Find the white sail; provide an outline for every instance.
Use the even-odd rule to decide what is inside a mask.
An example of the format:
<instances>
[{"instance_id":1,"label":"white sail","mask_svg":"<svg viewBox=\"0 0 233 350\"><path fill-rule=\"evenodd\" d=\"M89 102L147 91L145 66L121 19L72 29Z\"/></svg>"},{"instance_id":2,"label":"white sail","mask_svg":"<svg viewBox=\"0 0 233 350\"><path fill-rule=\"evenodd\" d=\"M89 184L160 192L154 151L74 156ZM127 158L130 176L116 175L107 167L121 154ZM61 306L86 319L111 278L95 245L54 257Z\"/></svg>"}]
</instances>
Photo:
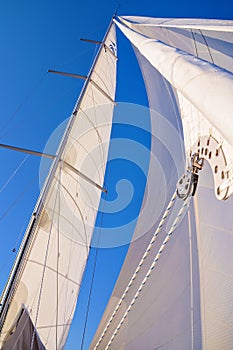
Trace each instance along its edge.
<instances>
[{"instance_id":1,"label":"white sail","mask_svg":"<svg viewBox=\"0 0 233 350\"><path fill-rule=\"evenodd\" d=\"M7 341L23 308L26 309L35 328L33 337L27 348L34 349L32 344L36 338L35 333L39 336L46 349L60 349L64 346L74 312L85 267L102 190L95 187L94 183L103 186L114 104L116 75L116 51L115 28L112 24L91 71L65 133L43 194L39 201L32 218L27 234L31 234L30 243L11 291L10 306L8 310L1 334L1 347ZM83 178L78 172L85 174Z\"/></svg>"},{"instance_id":2,"label":"white sail","mask_svg":"<svg viewBox=\"0 0 233 350\"><path fill-rule=\"evenodd\" d=\"M124 17L122 22L133 29L118 25L133 44L144 78L151 110L152 135L151 160L143 205L134 235L142 237L131 243L126 259L104 315L91 345L91 349L199 349L231 349L233 342L232 292L233 288L232 269L233 260L232 249L233 244L232 189L233 149L233 132L228 133L232 125L232 73L232 22L222 21L166 19L167 20L136 17ZM182 209L182 200L176 199L177 209L171 210L174 200L174 193L179 175L180 165L185 169L185 160L182 164L182 147L177 147L179 137L184 139L186 160L190 160L190 152L198 152L205 160L195 197L191 200L183 218L171 236L167 237ZM176 64L183 64L187 57L191 57L187 74L195 66L201 65L219 73L219 79L227 83L226 94L229 104L223 103L221 89L213 98L206 102L223 113L213 116L208 107L203 109L201 98L210 92L202 87L197 73L194 91L189 94L186 84L182 85L178 80L187 78L185 74L173 76L173 69ZM206 32L216 45L212 58L205 38ZM202 30L201 50L197 52L194 36ZM164 173L167 186L163 201L158 200L161 196L160 191ZM154 155L163 166L163 175L153 162ZM184 60L179 58L181 53L177 48L189 54ZM152 221L153 213L160 212L162 204L162 213ZM228 189L224 193L224 182L227 178ZM212 82L218 91L218 78ZM170 51L174 59L170 60L164 53L170 55ZM200 70L199 74L206 75L207 80L208 73ZM170 142L173 143L173 150L169 149ZM222 178L221 186L215 185Z\"/></svg>"},{"instance_id":3,"label":"white sail","mask_svg":"<svg viewBox=\"0 0 233 350\"><path fill-rule=\"evenodd\" d=\"M140 34L136 33L120 24L118 24L121 29L130 40L149 61L168 81L168 82L190 101L199 111L203 113L206 117L213 125L218 127L225 138L232 144L232 138L233 130L231 121L231 117L233 109L232 93L233 89L233 75L219 67L210 64L192 55L189 55L185 52L179 51L175 48L164 44L158 41L153 40ZM225 123L219 123L219 114L224 119ZM214 98L215 103L212 102Z\"/></svg>"}]
</instances>

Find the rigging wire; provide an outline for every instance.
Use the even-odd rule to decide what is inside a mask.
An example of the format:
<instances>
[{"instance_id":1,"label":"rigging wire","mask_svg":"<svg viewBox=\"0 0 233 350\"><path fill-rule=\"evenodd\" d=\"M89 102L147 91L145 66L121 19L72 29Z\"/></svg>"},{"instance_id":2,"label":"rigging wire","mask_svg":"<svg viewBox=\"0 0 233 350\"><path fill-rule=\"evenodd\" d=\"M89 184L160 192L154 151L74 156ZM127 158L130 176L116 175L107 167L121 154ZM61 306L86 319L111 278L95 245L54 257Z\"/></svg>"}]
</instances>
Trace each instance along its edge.
<instances>
[{"instance_id":1,"label":"rigging wire","mask_svg":"<svg viewBox=\"0 0 233 350\"><path fill-rule=\"evenodd\" d=\"M133 283L136 277L148 255L157 237L167 218L173 205L174 205L177 195L176 191L175 191L170 201L156 230L145 252L136 269L126 288L123 293L114 310L111 316L94 349L97 349L102 340L110 325L117 312L121 305L125 297Z\"/></svg>"},{"instance_id":2,"label":"rigging wire","mask_svg":"<svg viewBox=\"0 0 233 350\"><path fill-rule=\"evenodd\" d=\"M59 185L58 204L58 216L57 235L57 249L56 276L56 287L57 291L56 296L57 301L56 310L56 322L55 326L56 340L56 350L58 349L58 319L59 301L59 265L60 247L60 220L61 196L60 186L61 182L61 164L60 162L59 171L59 181L58 179Z\"/></svg>"},{"instance_id":3,"label":"rigging wire","mask_svg":"<svg viewBox=\"0 0 233 350\"><path fill-rule=\"evenodd\" d=\"M17 173L26 161L28 159L29 155L28 153L23 159L16 169L14 171L10 177L8 179L3 185L0 190L0 193L5 189Z\"/></svg>"},{"instance_id":4,"label":"rigging wire","mask_svg":"<svg viewBox=\"0 0 233 350\"><path fill-rule=\"evenodd\" d=\"M208 51L213 64L214 64L214 62L210 49L207 41L204 35L200 29L199 30L204 41Z\"/></svg>"},{"instance_id":5,"label":"rigging wire","mask_svg":"<svg viewBox=\"0 0 233 350\"><path fill-rule=\"evenodd\" d=\"M0 221L4 219L6 216L17 203L18 202L20 198L22 198L25 193L30 189L32 185L35 181L38 176L39 175L35 175L29 183L27 183L27 185L24 189L24 190L19 193L19 194L15 199L3 213L0 217Z\"/></svg>"},{"instance_id":6,"label":"rigging wire","mask_svg":"<svg viewBox=\"0 0 233 350\"><path fill-rule=\"evenodd\" d=\"M10 123L11 123L18 113L29 99L31 98L37 89L38 89L42 82L45 78L47 74L47 71L36 83L30 90L22 100L16 108L14 112L9 116L5 123L1 128L0 131L1 135L0 136L0 140L7 134L9 133L9 129L8 131L6 130L8 127ZM10 129L13 130L14 130L19 122L15 125L15 126ZM4 132L5 130L5 134Z\"/></svg>"},{"instance_id":7,"label":"rigging wire","mask_svg":"<svg viewBox=\"0 0 233 350\"><path fill-rule=\"evenodd\" d=\"M95 275L97 263L99 248L99 246L101 234L103 223L104 214L104 210L106 203L106 199L107 193L103 193L103 201L104 199L103 209L101 212L101 216L100 229L98 235L98 237L96 249L95 253L93 270L92 275L90 288L87 305L86 313L85 318L85 322L83 332L81 345L80 350L83 350L85 337L88 319L90 309L92 292L93 288ZM90 247L90 251L92 249L91 245ZM104 186L105 188L105 183Z\"/></svg>"},{"instance_id":8,"label":"rigging wire","mask_svg":"<svg viewBox=\"0 0 233 350\"><path fill-rule=\"evenodd\" d=\"M17 252L16 251L16 249L19 243L20 242L24 232L25 232L25 229L29 219L31 217L31 213L27 219L26 219L21 228L19 231L19 233L17 237L15 242L16 242L13 247L12 250L13 253ZM6 258L2 264L1 266L0 264L0 274L4 271L6 267L9 263L11 260L10 258Z\"/></svg>"},{"instance_id":9,"label":"rigging wire","mask_svg":"<svg viewBox=\"0 0 233 350\"><path fill-rule=\"evenodd\" d=\"M191 28L191 33L192 35L195 48L197 59L198 57L198 53L196 39L193 31Z\"/></svg>"}]
</instances>

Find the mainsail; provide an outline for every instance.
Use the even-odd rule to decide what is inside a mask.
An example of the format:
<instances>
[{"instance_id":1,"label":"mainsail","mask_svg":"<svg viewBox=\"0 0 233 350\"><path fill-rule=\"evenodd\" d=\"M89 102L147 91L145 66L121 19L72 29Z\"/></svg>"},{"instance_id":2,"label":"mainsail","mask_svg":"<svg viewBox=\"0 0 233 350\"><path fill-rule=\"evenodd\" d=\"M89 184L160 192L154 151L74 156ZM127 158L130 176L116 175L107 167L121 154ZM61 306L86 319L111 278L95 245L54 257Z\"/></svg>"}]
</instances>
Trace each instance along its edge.
<instances>
[{"instance_id":1,"label":"mainsail","mask_svg":"<svg viewBox=\"0 0 233 350\"><path fill-rule=\"evenodd\" d=\"M144 78L151 110L152 137L151 158L156 157L163 168L163 174L151 161L143 204L134 235L141 238L132 242L114 290L90 348L96 349L231 349L233 342L232 292L233 288L232 270L233 222L232 210L233 204L232 192L233 148L232 115L233 73L232 57L233 49L233 21L182 19L159 19L139 17L120 17L116 23L133 45ZM176 198L176 184L183 171L187 168L193 154L205 161L199 173L199 181L195 196L188 197L186 201ZM162 204L157 199L160 186L165 176L167 186ZM184 160L182 156L182 147L176 146L184 140ZM153 212L162 214L151 219Z\"/></svg>"},{"instance_id":2,"label":"mainsail","mask_svg":"<svg viewBox=\"0 0 233 350\"><path fill-rule=\"evenodd\" d=\"M80 97L75 107L41 195L34 211L27 231L10 278L2 298L1 338L0 347L7 350L13 342L13 348L25 349L25 341L13 341L15 326L23 328L15 331L23 336L26 325L21 319L22 310L26 310L34 329L27 348L33 350L40 339L46 349L60 349L64 346L73 317L83 274L88 256L90 244L101 195L107 158L115 96L116 68L116 50L115 27L112 23L103 41L99 52L88 76Z\"/></svg>"}]
</instances>

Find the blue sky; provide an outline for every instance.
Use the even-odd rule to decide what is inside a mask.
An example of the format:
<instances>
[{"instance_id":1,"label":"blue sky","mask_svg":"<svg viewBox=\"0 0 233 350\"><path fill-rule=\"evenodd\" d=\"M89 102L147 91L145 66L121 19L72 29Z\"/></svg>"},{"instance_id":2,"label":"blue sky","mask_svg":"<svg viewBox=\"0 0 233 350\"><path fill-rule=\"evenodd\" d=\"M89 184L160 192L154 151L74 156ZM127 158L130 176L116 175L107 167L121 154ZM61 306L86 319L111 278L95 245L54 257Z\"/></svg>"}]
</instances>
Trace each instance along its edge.
<instances>
[{"instance_id":1,"label":"blue sky","mask_svg":"<svg viewBox=\"0 0 233 350\"><path fill-rule=\"evenodd\" d=\"M74 0L66 1L50 1L2 0L0 4L0 104L1 108L0 129L0 142L42 151L48 139L58 125L70 115L83 83L76 79L54 76L47 73L48 68L83 74L87 73L97 49L94 45L80 42L79 37L101 40L119 1L95 1L79 2ZM1 173L0 178L0 229L1 239L0 272L0 288L2 289L5 283L16 253L11 250L18 248L39 192L38 171L40 159L6 150L0 150ZM211 1L154 1L122 0L120 4L119 15L144 15L159 17L192 17L233 19L233 6L231 0L224 0L215 4ZM127 246L113 249L103 249L98 252L97 267L94 281L83 349L87 349L108 298L125 254ZM132 50L119 32L119 87L117 91L117 101L136 103L146 105L147 100L138 68ZM66 349L79 349L82 339L88 299L95 255L95 249L90 257L75 318L67 344ZM131 137L134 130L122 130L118 127L112 137ZM134 214L140 206L140 194L135 200ZM140 182L142 193L145 180L142 175ZM9 180L21 163L22 165L10 182ZM149 140L143 138L143 142L149 148ZM113 188L110 199L116 194ZM119 163L117 168L122 168ZM134 170L129 169L129 174ZM109 169L115 169L109 165Z\"/></svg>"}]
</instances>

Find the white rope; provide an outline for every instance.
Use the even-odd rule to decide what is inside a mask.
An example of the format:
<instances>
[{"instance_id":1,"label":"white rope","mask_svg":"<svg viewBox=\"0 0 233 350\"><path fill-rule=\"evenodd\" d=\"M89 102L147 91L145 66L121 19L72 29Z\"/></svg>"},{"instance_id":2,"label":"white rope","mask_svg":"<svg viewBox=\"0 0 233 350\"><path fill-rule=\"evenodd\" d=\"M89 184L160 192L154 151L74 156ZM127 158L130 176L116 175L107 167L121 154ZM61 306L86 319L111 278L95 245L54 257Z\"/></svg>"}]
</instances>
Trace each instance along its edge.
<instances>
[{"instance_id":1,"label":"white rope","mask_svg":"<svg viewBox=\"0 0 233 350\"><path fill-rule=\"evenodd\" d=\"M173 223L171 228L165 238L151 265L147 272L147 273L140 286L134 296L131 302L123 316L106 347L105 350L109 349L110 346L120 328L135 302L146 283L151 274L151 273L160 257L162 253L172 234L176 228L179 221L185 209L186 209L189 202L189 197L188 197L181 208L178 214Z\"/></svg>"},{"instance_id":2,"label":"white rope","mask_svg":"<svg viewBox=\"0 0 233 350\"><path fill-rule=\"evenodd\" d=\"M168 205L160 222L145 252L136 269L122 296L114 310L111 317L110 318L95 347L94 350L96 350L99 346L111 323L122 303L125 297L137 276L138 272L139 272L153 245L169 213L174 204L175 200L177 196L176 191L175 191Z\"/></svg>"}]
</instances>

